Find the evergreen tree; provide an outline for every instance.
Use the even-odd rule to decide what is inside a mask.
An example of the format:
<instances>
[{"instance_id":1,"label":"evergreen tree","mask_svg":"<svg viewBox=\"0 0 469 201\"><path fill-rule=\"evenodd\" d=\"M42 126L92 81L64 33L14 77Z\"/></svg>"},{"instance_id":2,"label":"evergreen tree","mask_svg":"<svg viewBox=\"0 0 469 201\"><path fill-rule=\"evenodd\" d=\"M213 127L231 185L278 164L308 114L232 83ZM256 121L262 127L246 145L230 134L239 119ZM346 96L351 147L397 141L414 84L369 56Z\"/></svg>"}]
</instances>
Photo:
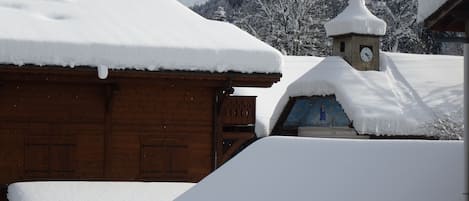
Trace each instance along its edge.
<instances>
[{"instance_id":1,"label":"evergreen tree","mask_svg":"<svg viewBox=\"0 0 469 201\"><path fill-rule=\"evenodd\" d=\"M221 6L220 5L216 11L215 11L213 16L212 19L220 21L225 21L226 19L226 13L224 9L225 8Z\"/></svg>"}]
</instances>

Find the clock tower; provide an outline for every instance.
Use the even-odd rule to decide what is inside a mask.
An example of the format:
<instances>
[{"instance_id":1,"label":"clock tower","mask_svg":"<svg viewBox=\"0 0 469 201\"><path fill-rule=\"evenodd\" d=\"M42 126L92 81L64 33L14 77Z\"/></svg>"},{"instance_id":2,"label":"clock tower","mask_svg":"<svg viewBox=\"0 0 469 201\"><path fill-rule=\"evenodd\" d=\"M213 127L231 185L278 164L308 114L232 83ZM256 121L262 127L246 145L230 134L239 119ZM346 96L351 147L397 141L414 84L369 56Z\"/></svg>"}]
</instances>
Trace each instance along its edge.
<instances>
[{"instance_id":1,"label":"clock tower","mask_svg":"<svg viewBox=\"0 0 469 201\"><path fill-rule=\"evenodd\" d=\"M333 38L332 52L333 56L340 56L352 66L358 70L374 70L379 71L379 61L380 37L384 35L386 31L386 23L372 14L367 8L365 4L365 0L349 0L349 3L342 13L341 13L333 19L325 24L326 31L328 36Z\"/></svg>"}]
</instances>

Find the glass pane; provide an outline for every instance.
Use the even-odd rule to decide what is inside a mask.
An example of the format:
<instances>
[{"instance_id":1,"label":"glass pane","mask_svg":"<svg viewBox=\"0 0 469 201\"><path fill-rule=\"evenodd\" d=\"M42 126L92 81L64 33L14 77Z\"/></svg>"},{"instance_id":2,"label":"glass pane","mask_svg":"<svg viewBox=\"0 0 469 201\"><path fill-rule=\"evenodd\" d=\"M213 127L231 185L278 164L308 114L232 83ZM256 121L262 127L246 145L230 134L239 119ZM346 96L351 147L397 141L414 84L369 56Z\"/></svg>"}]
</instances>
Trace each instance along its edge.
<instances>
[{"instance_id":1,"label":"glass pane","mask_svg":"<svg viewBox=\"0 0 469 201\"><path fill-rule=\"evenodd\" d=\"M283 125L284 128L311 127L347 127L350 125L350 121L344 112L340 104L336 101L334 96L326 96L324 97L314 97L297 99L288 116L286 120Z\"/></svg>"}]
</instances>

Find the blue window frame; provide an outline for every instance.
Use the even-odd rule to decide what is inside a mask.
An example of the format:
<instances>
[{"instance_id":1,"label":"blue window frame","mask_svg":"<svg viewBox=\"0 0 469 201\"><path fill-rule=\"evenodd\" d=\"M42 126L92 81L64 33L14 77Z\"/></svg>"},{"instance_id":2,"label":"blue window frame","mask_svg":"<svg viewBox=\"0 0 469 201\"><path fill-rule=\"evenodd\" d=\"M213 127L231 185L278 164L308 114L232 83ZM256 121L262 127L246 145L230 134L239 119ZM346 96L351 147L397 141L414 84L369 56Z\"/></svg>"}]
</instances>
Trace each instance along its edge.
<instances>
[{"instance_id":1,"label":"blue window frame","mask_svg":"<svg viewBox=\"0 0 469 201\"><path fill-rule=\"evenodd\" d=\"M344 111L341 105L336 101L335 96L316 96L312 97L301 97L294 99L294 103L287 117L282 124L283 129L296 129L299 127L347 127L351 126L351 123Z\"/></svg>"}]
</instances>

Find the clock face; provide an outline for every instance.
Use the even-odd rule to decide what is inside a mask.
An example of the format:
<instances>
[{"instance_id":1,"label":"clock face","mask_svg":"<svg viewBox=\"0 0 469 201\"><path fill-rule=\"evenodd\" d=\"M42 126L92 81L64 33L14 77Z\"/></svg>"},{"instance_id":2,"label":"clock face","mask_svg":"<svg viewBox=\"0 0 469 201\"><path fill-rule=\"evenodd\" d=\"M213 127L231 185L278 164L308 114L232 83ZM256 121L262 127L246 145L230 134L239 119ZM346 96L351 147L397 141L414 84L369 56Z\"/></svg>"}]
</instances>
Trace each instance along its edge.
<instances>
[{"instance_id":1,"label":"clock face","mask_svg":"<svg viewBox=\"0 0 469 201\"><path fill-rule=\"evenodd\" d=\"M372 50L368 47L363 47L360 52L360 57L363 62L370 62L373 58L373 54Z\"/></svg>"}]
</instances>

